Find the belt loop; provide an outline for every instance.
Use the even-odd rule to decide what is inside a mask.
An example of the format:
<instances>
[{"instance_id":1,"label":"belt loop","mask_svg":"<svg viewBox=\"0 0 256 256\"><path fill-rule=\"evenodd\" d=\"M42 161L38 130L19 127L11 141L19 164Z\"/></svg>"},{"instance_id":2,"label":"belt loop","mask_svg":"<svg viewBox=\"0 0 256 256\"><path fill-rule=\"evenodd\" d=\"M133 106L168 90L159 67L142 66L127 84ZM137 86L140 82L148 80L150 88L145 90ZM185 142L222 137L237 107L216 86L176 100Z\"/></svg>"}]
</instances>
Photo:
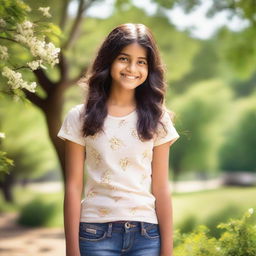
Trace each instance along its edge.
<instances>
[{"instance_id":1,"label":"belt loop","mask_svg":"<svg viewBox=\"0 0 256 256\"><path fill-rule=\"evenodd\" d=\"M109 223L108 226L107 237L111 237L112 233L112 223Z\"/></svg>"},{"instance_id":2,"label":"belt loop","mask_svg":"<svg viewBox=\"0 0 256 256\"><path fill-rule=\"evenodd\" d=\"M145 233L144 222L141 222L141 235L145 235Z\"/></svg>"}]
</instances>

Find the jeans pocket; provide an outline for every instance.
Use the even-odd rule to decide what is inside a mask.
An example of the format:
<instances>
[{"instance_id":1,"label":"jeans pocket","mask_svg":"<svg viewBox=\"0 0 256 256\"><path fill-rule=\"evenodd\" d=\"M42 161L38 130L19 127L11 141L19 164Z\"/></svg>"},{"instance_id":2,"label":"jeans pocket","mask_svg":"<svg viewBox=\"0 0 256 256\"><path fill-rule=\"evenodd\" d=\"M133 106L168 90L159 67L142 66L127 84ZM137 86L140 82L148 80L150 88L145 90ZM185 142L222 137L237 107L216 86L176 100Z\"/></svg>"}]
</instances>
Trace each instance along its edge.
<instances>
[{"instance_id":1,"label":"jeans pocket","mask_svg":"<svg viewBox=\"0 0 256 256\"><path fill-rule=\"evenodd\" d=\"M146 226L145 229L145 237L151 239L155 239L160 238L160 236L159 225L157 224L150 224Z\"/></svg>"},{"instance_id":2,"label":"jeans pocket","mask_svg":"<svg viewBox=\"0 0 256 256\"><path fill-rule=\"evenodd\" d=\"M80 240L91 241L100 241L106 238L107 232L102 228L100 224L95 224L81 223L80 226L79 232L79 236Z\"/></svg>"}]
</instances>

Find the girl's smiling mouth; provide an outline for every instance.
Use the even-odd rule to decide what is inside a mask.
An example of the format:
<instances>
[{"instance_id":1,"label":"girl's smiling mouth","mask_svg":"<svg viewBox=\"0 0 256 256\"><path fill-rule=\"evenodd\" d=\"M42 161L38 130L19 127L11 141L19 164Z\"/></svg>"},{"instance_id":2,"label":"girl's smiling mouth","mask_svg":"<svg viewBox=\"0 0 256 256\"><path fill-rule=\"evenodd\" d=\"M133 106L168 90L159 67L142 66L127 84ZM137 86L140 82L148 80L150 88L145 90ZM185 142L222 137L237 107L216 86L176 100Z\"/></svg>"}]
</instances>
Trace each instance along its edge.
<instances>
[{"instance_id":1,"label":"girl's smiling mouth","mask_svg":"<svg viewBox=\"0 0 256 256\"><path fill-rule=\"evenodd\" d=\"M126 78L129 79L134 80L138 78L139 78L139 76L135 76L129 75L122 73L121 72L121 76Z\"/></svg>"}]
</instances>

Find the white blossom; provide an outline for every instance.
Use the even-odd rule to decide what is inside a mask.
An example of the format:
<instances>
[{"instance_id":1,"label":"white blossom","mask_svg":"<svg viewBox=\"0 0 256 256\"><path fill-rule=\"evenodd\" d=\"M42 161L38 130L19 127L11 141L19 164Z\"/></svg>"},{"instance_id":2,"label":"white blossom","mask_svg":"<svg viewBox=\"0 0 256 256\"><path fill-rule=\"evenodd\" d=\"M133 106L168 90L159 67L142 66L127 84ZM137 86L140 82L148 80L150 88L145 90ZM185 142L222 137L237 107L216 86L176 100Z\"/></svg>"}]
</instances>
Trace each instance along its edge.
<instances>
[{"instance_id":1,"label":"white blossom","mask_svg":"<svg viewBox=\"0 0 256 256\"><path fill-rule=\"evenodd\" d=\"M37 85L36 82L32 82L32 83L26 85L26 89L30 91L31 92L35 92L35 89Z\"/></svg>"},{"instance_id":2,"label":"white blossom","mask_svg":"<svg viewBox=\"0 0 256 256\"><path fill-rule=\"evenodd\" d=\"M38 69L40 65L40 61L31 61L33 62L28 62L27 65L33 70L37 70Z\"/></svg>"},{"instance_id":3,"label":"white blossom","mask_svg":"<svg viewBox=\"0 0 256 256\"><path fill-rule=\"evenodd\" d=\"M43 61L44 61L49 64L53 67L55 64L59 63L58 55L60 51L60 48L56 48L53 43L46 43L45 41L41 40L34 36L33 27L33 23L32 23L28 21L23 22L25 23L19 24L17 26L17 30L18 34L16 35L15 36L15 40L25 45L30 49L31 53L34 57L37 57Z\"/></svg>"},{"instance_id":4,"label":"white blossom","mask_svg":"<svg viewBox=\"0 0 256 256\"><path fill-rule=\"evenodd\" d=\"M24 21L23 23L19 24L17 24L17 34L13 37L18 41L24 43L30 39L33 35L34 33L33 28L34 26L32 22L28 21Z\"/></svg>"},{"instance_id":5,"label":"white blossom","mask_svg":"<svg viewBox=\"0 0 256 256\"><path fill-rule=\"evenodd\" d=\"M36 70L40 67L44 69L46 69L46 68L42 63L44 62L41 60L36 60L34 61L28 62L27 64L31 69L32 70Z\"/></svg>"},{"instance_id":6,"label":"white blossom","mask_svg":"<svg viewBox=\"0 0 256 256\"><path fill-rule=\"evenodd\" d=\"M20 34L16 34L15 36L14 34L14 39L19 42L25 44L26 44L27 40L26 36Z\"/></svg>"},{"instance_id":7,"label":"white blossom","mask_svg":"<svg viewBox=\"0 0 256 256\"><path fill-rule=\"evenodd\" d=\"M0 138L5 138L5 133L0 132Z\"/></svg>"},{"instance_id":8,"label":"white blossom","mask_svg":"<svg viewBox=\"0 0 256 256\"><path fill-rule=\"evenodd\" d=\"M4 19L0 18L0 27L2 27L2 28L6 26L6 23Z\"/></svg>"},{"instance_id":9,"label":"white blossom","mask_svg":"<svg viewBox=\"0 0 256 256\"><path fill-rule=\"evenodd\" d=\"M48 17L49 18L53 16L49 13L50 7L39 7L38 10L42 12L43 16Z\"/></svg>"},{"instance_id":10,"label":"white blossom","mask_svg":"<svg viewBox=\"0 0 256 256\"><path fill-rule=\"evenodd\" d=\"M7 82L11 87L12 89L16 89L20 87L23 82L22 76L21 73L17 72L14 71L7 67L4 67L2 73L2 75L6 77L8 80L8 82Z\"/></svg>"},{"instance_id":11,"label":"white blossom","mask_svg":"<svg viewBox=\"0 0 256 256\"><path fill-rule=\"evenodd\" d=\"M52 43L47 43L44 41L39 40L36 38L32 38L32 40L28 42L28 45L30 49L32 54L34 57L38 57L43 60L45 61L53 67L55 64L59 63L58 55L60 51L60 48L56 48Z\"/></svg>"},{"instance_id":12,"label":"white blossom","mask_svg":"<svg viewBox=\"0 0 256 256\"><path fill-rule=\"evenodd\" d=\"M21 73L17 72L14 71L7 67L4 67L2 73L2 75L6 77L8 80L8 82L7 82L11 87L13 89L24 88L32 92L36 92L35 91L36 86L37 86L35 82L33 82L30 84L22 79L22 77Z\"/></svg>"},{"instance_id":13,"label":"white blossom","mask_svg":"<svg viewBox=\"0 0 256 256\"><path fill-rule=\"evenodd\" d=\"M0 60L7 60L9 58L8 51L7 47L5 46L0 45Z\"/></svg>"},{"instance_id":14,"label":"white blossom","mask_svg":"<svg viewBox=\"0 0 256 256\"><path fill-rule=\"evenodd\" d=\"M21 25L21 26L24 30L28 30L33 28L34 24L33 26L33 23L27 20L28 21L24 21Z\"/></svg>"},{"instance_id":15,"label":"white blossom","mask_svg":"<svg viewBox=\"0 0 256 256\"><path fill-rule=\"evenodd\" d=\"M252 208L251 207L248 211L251 216L254 212L254 209Z\"/></svg>"},{"instance_id":16,"label":"white blossom","mask_svg":"<svg viewBox=\"0 0 256 256\"><path fill-rule=\"evenodd\" d=\"M59 63L58 55L60 51L60 48L56 48L53 43L49 42L51 43L46 44L45 48L46 52L46 61L50 64L51 64L52 68L55 64Z\"/></svg>"},{"instance_id":17,"label":"white blossom","mask_svg":"<svg viewBox=\"0 0 256 256\"><path fill-rule=\"evenodd\" d=\"M23 23L19 24L17 24L17 31L18 33L27 35L29 32L29 34L33 34L33 23L29 21L24 21Z\"/></svg>"}]
</instances>

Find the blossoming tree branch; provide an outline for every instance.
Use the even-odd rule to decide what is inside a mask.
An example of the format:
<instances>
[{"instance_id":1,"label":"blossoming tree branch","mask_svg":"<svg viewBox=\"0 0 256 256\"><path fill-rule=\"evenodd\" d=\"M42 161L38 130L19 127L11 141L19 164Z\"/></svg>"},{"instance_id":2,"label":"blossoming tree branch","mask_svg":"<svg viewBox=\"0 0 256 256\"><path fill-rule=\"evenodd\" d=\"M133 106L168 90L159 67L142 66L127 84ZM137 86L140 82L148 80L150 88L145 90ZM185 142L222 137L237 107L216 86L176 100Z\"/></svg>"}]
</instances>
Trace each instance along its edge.
<instances>
[{"instance_id":1,"label":"blossoming tree branch","mask_svg":"<svg viewBox=\"0 0 256 256\"><path fill-rule=\"evenodd\" d=\"M79 37L80 28L83 20L85 20L84 13L92 4L102 0L76 0L77 4L76 14L70 18L67 11L72 0L59 1L59 9L54 11L61 13L55 17L50 17L50 7L38 7L31 10L22 0L0 0L0 46L0 70L0 89L3 90L3 84L6 85L4 93L12 94L15 98L23 96L41 110L45 117L46 122L50 139L57 153L64 178L64 151L63 142L55 137L62 121L62 111L64 103L64 94L67 89L76 83L86 71L86 64L79 70L75 76L71 77L70 66L72 56L67 58L68 51L71 51L74 44ZM14 57L11 53L15 52L17 45L23 48L22 53L28 51L30 59L24 63L18 62L13 64L13 59L21 60L17 57L17 53ZM31 13L35 14L40 19L33 21L29 18ZM44 22L47 17L50 21L59 19L58 24ZM59 44L57 48L52 42L55 40ZM48 72L53 68L55 72ZM36 7L36 2L32 4ZM51 42L51 38L55 39ZM53 78L52 73L55 74Z\"/></svg>"},{"instance_id":2,"label":"blossoming tree branch","mask_svg":"<svg viewBox=\"0 0 256 256\"><path fill-rule=\"evenodd\" d=\"M60 48L56 48L52 42L47 43L44 37L38 37L41 35L36 32L36 28L40 27L40 22L33 23L27 19L27 13L31 11L30 7L19 1L15 2L1 1L0 36L0 68L1 74L5 79L0 92L3 94L13 95L15 99L22 97L24 94L20 94L20 90L26 90L34 94L37 84L35 81L26 81L23 77L21 71L33 71L39 68L47 69L46 65L51 65L51 67L58 63L58 55L60 51ZM28 49L30 53L30 57L31 61L28 61L18 66L13 65L11 59L13 59L11 52L12 52L13 44L15 44ZM9 174L8 170L10 165L13 165L13 161L7 157L7 153L0 150L0 172L4 172ZM39 7L37 11L47 18L51 17L49 11L50 7ZM0 140L5 139L5 134L0 131ZM7 15L11 13L21 14L19 16Z\"/></svg>"},{"instance_id":3,"label":"blossoming tree branch","mask_svg":"<svg viewBox=\"0 0 256 256\"><path fill-rule=\"evenodd\" d=\"M15 89L23 88L29 91L34 93L37 85L36 81L30 82L23 80L22 73L19 71L22 69L28 69L34 71L40 68L47 69L46 64L50 64L52 67L59 62L58 57L59 51L60 53L60 48L56 48L52 42L46 43L43 37L42 39L36 36L35 30L38 25L39 28L39 25L28 20L24 20L22 23L18 23L14 25L10 22L9 22L12 17L4 19L1 17L0 22L1 35L0 38L1 41L10 41L19 44L24 47L28 48L32 56L32 60L19 67L15 67L8 61L9 57L8 48L8 42L4 45L0 45L0 60L5 62L2 67L2 74L7 80L7 84L11 87L13 94ZM42 12L43 16L47 17L51 17L49 11L49 7L40 7L38 10ZM27 6L26 11L31 11Z\"/></svg>"}]
</instances>

